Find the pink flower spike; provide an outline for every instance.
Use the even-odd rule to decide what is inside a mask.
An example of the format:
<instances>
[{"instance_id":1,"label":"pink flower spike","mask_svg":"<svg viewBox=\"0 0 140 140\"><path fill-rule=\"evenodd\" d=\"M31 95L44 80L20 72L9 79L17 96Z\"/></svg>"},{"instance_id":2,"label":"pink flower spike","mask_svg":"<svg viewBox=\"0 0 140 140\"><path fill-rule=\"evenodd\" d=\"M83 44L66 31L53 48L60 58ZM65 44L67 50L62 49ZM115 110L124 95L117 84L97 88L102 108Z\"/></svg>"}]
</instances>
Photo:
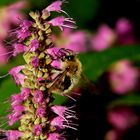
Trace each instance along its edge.
<instances>
[{"instance_id":1,"label":"pink flower spike","mask_svg":"<svg viewBox=\"0 0 140 140\"><path fill-rule=\"evenodd\" d=\"M13 48L14 47L13 57L14 56L15 56L20 53L23 53L25 51L26 47L25 45L18 43L19 44L14 44Z\"/></svg>"},{"instance_id":2,"label":"pink flower spike","mask_svg":"<svg viewBox=\"0 0 140 140\"><path fill-rule=\"evenodd\" d=\"M43 99L43 94L40 90L36 90L34 93L34 99L36 103L41 103Z\"/></svg>"},{"instance_id":3,"label":"pink flower spike","mask_svg":"<svg viewBox=\"0 0 140 140\"><path fill-rule=\"evenodd\" d=\"M56 1L49 5L45 10L47 10L49 12L53 11L60 12L61 11L62 1L58 1L60 0Z\"/></svg>"},{"instance_id":4,"label":"pink flower spike","mask_svg":"<svg viewBox=\"0 0 140 140\"><path fill-rule=\"evenodd\" d=\"M33 57L31 63L34 68L38 67L39 63L39 61L38 57Z\"/></svg>"},{"instance_id":5,"label":"pink flower spike","mask_svg":"<svg viewBox=\"0 0 140 140\"><path fill-rule=\"evenodd\" d=\"M28 88L22 88L21 90L21 94L20 94L22 98L22 100L24 100L28 99L30 93L30 89Z\"/></svg>"},{"instance_id":6,"label":"pink flower spike","mask_svg":"<svg viewBox=\"0 0 140 140\"><path fill-rule=\"evenodd\" d=\"M33 52L37 50L39 46L39 41L37 39L33 39L30 44L29 47L29 51Z\"/></svg>"},{"instance_id":7,"label":"pink flower spike","mask_svg":"<svg viewBox=\"0 0 140 140\"><path fill-rule=\"evenodd\" d=\"M59 139L64 140L66 140L62 137L61 136L61 135L57 133L50 133L47 138L47 140L61 140Z\"/></svg>"},{"instance_id":8,"label":"pink flower spike","mask_svg":"<svg viewBox=\"0 0 140 140\"><path fill-rule=\"evenodd\" d=\"M42 126L40 125L35 125L33 129L34 134L38 136L39 135L42 133Z\"/></svg>"},{"instance_id":9,"label":"pink flower spike","mask_svg":"<svg viewBox=\"0 0 140 140\"><path fill-rule=\"evenodd\" d=\"M18 140L20 136L21 137L22 136L22 132L21 132L17 130L8 130L6 133L6 135L8 139L9 140Z\"/></svg>"},{"instance_id":10,"label":"pink flower spike","mask_svg":"<svg viewBox=\"0 0 140 140\"><path fill-rule=\"evenodd\" d=\"M40 107L39 107L36 112L36 115L40 117L44 117L46 113L46 110L44 108Z\"/></svg>"}]
</instances>

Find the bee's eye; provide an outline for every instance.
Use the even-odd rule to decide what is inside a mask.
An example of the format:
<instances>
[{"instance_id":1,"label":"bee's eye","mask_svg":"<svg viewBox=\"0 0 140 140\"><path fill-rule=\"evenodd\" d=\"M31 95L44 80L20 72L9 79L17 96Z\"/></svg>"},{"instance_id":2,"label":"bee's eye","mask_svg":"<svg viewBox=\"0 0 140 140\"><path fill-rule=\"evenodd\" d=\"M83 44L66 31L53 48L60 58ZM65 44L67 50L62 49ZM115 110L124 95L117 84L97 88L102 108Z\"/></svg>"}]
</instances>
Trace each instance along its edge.
<instances>
[{"instance_id":1,"label":"bee's eye","mask_svg":"<svg viewBox=\"0 0 140 140\"><path fill-rule=\"evenodd\" d=\"M70 56L67 56L64 58L70 61L71 61L75 58L74 57L73 55L68 55Z\"/></svg>"}]
</instances>

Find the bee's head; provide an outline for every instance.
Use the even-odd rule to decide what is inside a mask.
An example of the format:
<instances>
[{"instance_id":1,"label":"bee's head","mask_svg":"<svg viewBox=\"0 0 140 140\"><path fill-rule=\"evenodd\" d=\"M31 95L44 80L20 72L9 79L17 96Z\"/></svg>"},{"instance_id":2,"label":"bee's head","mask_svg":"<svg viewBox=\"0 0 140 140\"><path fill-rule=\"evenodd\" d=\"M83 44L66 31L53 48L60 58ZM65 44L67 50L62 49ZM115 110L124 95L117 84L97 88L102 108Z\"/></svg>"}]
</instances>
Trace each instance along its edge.
<instances>
[{"instance_id":1,"label":"bee's head","mask_svg":"<svg viewBox=\"0 0 140 140\"><path fill-rule=\"evenodd\" d=\"M68 62L76 60L75 59L75 55L72 50L67 49L63 48L62 47L59 51L61 54L61 60L64 62Z\"/></svg>"},{"instance_id":2,"label":"bee's head","mask_svg":"<svg viewBox=\"0 0 140 140\"><path fill-rule=\"evenodd\" d=\"M74 61L75 57L75 55L66 55L66 57L65 55L63 59L66 61Z\"/></svg>"}]
</instances>

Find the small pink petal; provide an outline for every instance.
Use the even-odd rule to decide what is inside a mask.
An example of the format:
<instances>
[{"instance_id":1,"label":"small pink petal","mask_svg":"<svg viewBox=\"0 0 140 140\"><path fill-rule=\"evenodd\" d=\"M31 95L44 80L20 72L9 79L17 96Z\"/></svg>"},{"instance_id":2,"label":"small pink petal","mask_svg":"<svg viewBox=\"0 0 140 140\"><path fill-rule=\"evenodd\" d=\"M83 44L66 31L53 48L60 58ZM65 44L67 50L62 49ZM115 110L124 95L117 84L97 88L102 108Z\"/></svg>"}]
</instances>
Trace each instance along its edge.
<instances>
[{"instance_id":1,"label":"small pink petal","mask_svg":"<svg viewBox=\"0 0 140 140\"><path fill-rule=\"evenodd\" d=\"M61 11L62 1L58 1L60 0L56 1L49 5L45 10L49 11L49 12L53 11L60 12Z\"/></svg>"},{"instance_id":2,"label":"small pink petal","mask_svg":"<svg viewBox=\"0 0 140 140\"><path fill-rule=\"evenodd\" d=\"M60 69L61 67L61 62L57 60L54 60L51 62L51 66L55 68Z\"/></svg>"},{"instance_id":3,"label":"small pink petal","mask_svg":"<svg viewBox=\"0 0 140 140\"><path fill-rule=\"evenodd\" d=\"M18 43L16 44L14 44L13 48L14 46L14 51L13 56L15 56L20 53L23 53L25 51L26 47L25 45Z\"/></svg>"},{"instance_id":4,"label":"small pink petal","mask_svg":"<svg viewBox=\"0 0 140 140\"><path fill-rule=\"evenodd\" d=\"M64 25L65 17L61 16L57 17L49 21L48 23L52 25L53 26L63 26Z\"/></svg>"},{"instance_id":5,"label":"small pink petal","mask_svg":"<svg viewBox=\"0 0 140 140\"><path fill-rule=\"evenodd\" d=\"M17 130L8 130L6 133L6 135L8 139L9 140L18 140L20 136L21 137L22 136L22 132L21 132Z\"/></svg>"},{"instance_id":6,"label":"small pink petal","mask_svg":"<svg viewBox=\"0 0 140 140\"><path fill-rule=\"evenodd\" d=\"M48 136L47 140L60 140L60 138L63 140L63 138L59 135L61 134L55 133L50 133Z\"/></svg>"}]
</instances>

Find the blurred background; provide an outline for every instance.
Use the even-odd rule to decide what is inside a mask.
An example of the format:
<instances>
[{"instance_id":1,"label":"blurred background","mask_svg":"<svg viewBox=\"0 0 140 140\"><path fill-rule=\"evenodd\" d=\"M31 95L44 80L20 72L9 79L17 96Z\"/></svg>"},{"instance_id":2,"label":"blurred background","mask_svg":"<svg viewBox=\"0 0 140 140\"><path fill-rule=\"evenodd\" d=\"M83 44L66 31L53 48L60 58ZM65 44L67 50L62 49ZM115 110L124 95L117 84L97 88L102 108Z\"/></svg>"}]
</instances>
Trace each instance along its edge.
<instances>
[{"instance_id":1,"label":"blurred background","mask_svg":"<svg viewBox=\"0 0 140 140\"><path fill-rule=\"evenodd\" d=\"M68 134L71 135L68 139L73 140L77 139L82 140L140 140L140 59L140 16L139 14L140 0L69 0L68 3L64 4L63 9L76 21L77 29L75 30L65 29L62 33L53 35L52 38L56 46L71 49L76 52L83 65L83 72L80 84L78 86L73 92L78 93L78 94L71 95L78 101L74 102L63 97L56 95L56 100L53 104L65 104L69 105L76 104L79 127L77 132L69 131ZM12 58L14 37L13 39L11 35L15 32L19 22L26 18L29 18L28 13L31 10L41 10L47 7L54 0L26 0L28 1L5 0L0 2L0 77L1 75L0 84L0 107L1 127L8 129L3 123L3 118L7 113L8 104L7 102L11 94L19 92L19 88L15 84L10 76L6 76L9 70L14 66L24 63L21 55Z\"/></svg>"}]
</instances>

